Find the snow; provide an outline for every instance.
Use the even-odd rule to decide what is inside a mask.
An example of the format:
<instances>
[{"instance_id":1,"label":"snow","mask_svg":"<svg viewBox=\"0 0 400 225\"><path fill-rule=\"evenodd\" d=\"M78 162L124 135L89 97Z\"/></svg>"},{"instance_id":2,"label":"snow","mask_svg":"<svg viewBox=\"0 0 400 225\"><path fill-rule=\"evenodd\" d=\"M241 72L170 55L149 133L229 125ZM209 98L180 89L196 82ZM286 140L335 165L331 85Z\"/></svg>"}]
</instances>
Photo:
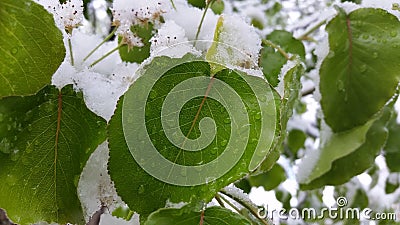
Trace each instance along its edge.
<instances>
[{"instance_id":1,"label":"snow","mask_svg":"<svg viewBox=\"0 0 400 225\"><path fill-rule=\"evenodd\" d=\"M36 0L36 2L40 4L51 13L54 15L55 21L57 26L62 30L68 30L71 34L71 30L81 25L83 18L83 0L67 0L64 4L60 4L58 1L50 0Z\"/></svg>"},{"instance_id":2,"label":"snow","mask_svg":"<svg viewBox=\"0 0 400 225\"><path fill-rule=\"evenodd\" d=\"M319 159L321 152L321 150L314 146L308 146L303 157L296 166L296 178L299 183L303 183L308 180L308 178L314 169Z\"/></svg>"},{"instance_id":3,"label":"snow","mask_svg":"<svg viewBox=\"0 0 400 225\"><path fill-rule=\"evenodd\" d=\"M156 26L160 25L160 21L163 14L171 9L170 3L165 0L152 0L142 1L120 0L114 0L112 8L113 20L113 24L118 27L117 34L122 37L124 43L126 43L130 48L136 46L140 47L144 45L143 44L140 38L130 30L131 26L135 25L144 26L148 26L150 22Z\"/></svg>"},{"instance_id":4,"label":"snow","mask_svg":"<svg viewBox=\"0 0 400 225\"><path fill-rule=\"evenodd\" d=\"M117 41L108 42L103 45L91 56L85 61L83 61L87 54L99 44L103 40L95 35L86 34L83 30L77 29L71 36L72 47L74 58L74 66L71 65L69 51L67 51L67 56L62 64L53 76L51 83L59 88L61 88L68 84L74 84L75 89L83 92L86 105L94 112L108 121L113 114L115 107L120 96L125 92L136 77L136 72L138 64L122 62L117 52L112 54L93 67L89 67L93 62L117 46Z\"/></svg>"},{"instance_id":5,"label":"snow","mask_svg":"<svg viewBox=\"0 0 400 225\"><path fill-rule=\"evenodd\" d=\"M80 200L81 200L86 222L97 210L99 210L102 204L108 207L111 212L121 205L125 205L117 194L107 170L107 164L109 156L109 152L107 144L107 141L98 147L90 157L85 166L81 175L78 185L78 195Z\"/></svg>"},{"instance_id":6,"label":"snow","mask_svg":"<svg viewBox=\"0 0 400 225\"><path fill-rule=\"evenodd\" d=\"M394 208L396 202L400 197L400 189L398 189L394 192L390 194L386 194L385 191L385 186L386 180L390 174L385 162L385 160L383 156L378 156L375 160L375 162L378 166L380 170L379 172L378 183L371 189L367 191L368 198L370 203L370 208L372 208L376 211L378 211L382 212L387 209ZM398 206L398 201L397 203L397 208Z\"/></svg>"},{"instance_id":7,"label":"snow","mask_svg":"<svg viewBox=\"0 0 400 225\"><path fill-rule=\"evenodd\" d=\"M76 68L72 66L70 62L66 60L64 60L58 69L52 77L52 84L59 88L60 89L65 86L69 84L73 84L75 75L77 72Z\"/></svg>"},{"instance_id":8,"label":"snow","mask_svg":"<svg viewBox=\"0 0 400 225\"><path fill-rule=\"evenodd\" d=\"M303 131L305 133L309 134L314 137L318 137L319 135L319 130L316 128L317 124L317 112L320 108L320 106L318 102L310 95L309 95L302 98L302 102L306 105L307 109L306 113L300 114L293 114L293 115L288 122L287 127L288 130L292 130L295 129Z\"/></svg>"},{"instance_id":9,"label":"snow","mask_svg":"<svg viewBox=\"0 0 400 225\"><path fill-rule=\"evenodd\" d=\"M360 7L361 9L361 6L352 2L344 2L340 4L337 5L340 7L348 14L355 10L359 9Z\"/></svg>"},{"instance_id":10,"label":"snow","mask_svg":"<svg viewBox=\"0 0 400 225\"><path fill-rule=\"evenodd\" d=\"M397 123L400 124L400 99L398 99L395 104L395 106L394 106L396 110L398 115L397 116Z\"/></svg>"},{"instance_id":11,"label":"snow","mask_svg":"<svg viewBox=\"0 0 400 225\"><path fill-rule=\"evenodd\" d=\"M78 71L81 71L88 68L93 62L112 50L118 46L117 40L107 42L103 45L93 54L85 61L82 60L97 46L103 41L103 38L97 35L92 34L88 34L82 29L77 29L73 34L71 38L72 46L72 50L74 58L74 65ZM119 56L118 52L115 52L91 68L95 72L106 74L110 75L117 65L122 62L121 58ZM66 59L69 60L69 52L67 46L67 55Z\"/></svg>"},{"instance_id":12,"label":"snow","mask_svg":"<svg viewBox=\"0 0 400 225\"><path fill-rule=\"evenodd\" d=\"M234 69L245 73L248 75L249 75L261 78L264 80L266 80L264 75L262 71L259 69L249 69L239 66L234 66L230 69Z\"/></svg>"},{"instance_id":13,"label":"snow","mask_svg":"<svg viewBox=\"0 0 400 225\"><path fill-rule=\"evenodd\" d=\"M284 95L284 78L287 73L298 64L298 62L293 60L288 60L286 64L282 66L279 76L280 83L279 81L277 88L276 86L276 90L282 98Z\"/></svg>"},{"instance_id":14,"label":"snow","mask_svg":"<svg viewBox=\"0 0 400 225\"><path fill-rule=\"evenodd\" d=\"M194 7L188 6L186 1L182 2L175 2L177 10L172 10L164 14L164 18L167 22L168 20L173 21L178 25L184 29L186 38L190 41L195 41L197 32L204 10L199 9ZM213 13L212 10L208 10L205 17L199 33L198 40L213 40L215 28L218 20L218 16ZM199 42L196 46L197 50L206 51L211 44L207 42Z\"/></svg>"},{"instance_id":15,"label":"snow","mask_svg":"<svg viewBox=\"0 0 400 225\"><path fill-rule=\"evenodd\" d=\"M74 80L75 84L75 88L83 92L86 105L94 112L107 120L109 120L113 114L118 100L125 92L136 77L135 72L138 66L137 64L121 63L118 65L110 76L104 76L106 75L86 70L77 74Z\"/></svg>"},{"instance_id":16,"label":"snow","mask_svg":"<svg viewBox=\"0 0 400 225\"><path fill-rule=\"evenodd\" d=\"M94 66L89 66L95 61L118 46L117 40L107 42L84 62L84 57L101 42L103 33L88 34L91 24L83 19L81 0L71 0L62 5L53 0L36 0L55 16L56 23L64 35L64 41L67 51L66 58L51 80L59 89L68 84L73 84L75 89L83 92L85 102L89 109L107 120L111 118L119 98L137 78L136 70L154 57L162 55L173 57L180 57L187 53L198 55L206 52L211 45L219 16L208 10L203 23L196 43L196 35L204 10L189 6L186 0L174 0L177 9L172 8L170 0L114 0L112 4L113 24L118 26L117 33L129 47L145 45L139 37L130 30L131 25L146 26L150 23L154 23L156 31L151 40L151 56L141 65L122 62L117 51ZM225 1L222 30L219 39L224 44L218 46L218 57L229 66L255 76L263 77L262 72L257 68L259 53L261 46L261 37L273 29L288 26L290 30L296 30L295 34L297 38L309 28L324 20L330 21L337 13L333 7L325 7L327 3L323 1L300 1L301 5L292 1L282 1L284 9L275 16L266 16L265 11L273 6L276 1L270 1L266 4L259 4L259 0L247 0L245 1ZM103 142L90 158L81 176L78 189L86 220L104 203L110 208L101 217L101 224L126 224L137 225L139 215L135 214L131 221L126 221L113 217L109 214L117 207L124 204L115 191L107 171L108 150L107 144ZM315 69L307 73L309 79L303 79L302 83L311 88L316 87L314 94L302 99L307 105L307 113L302 115L294 115L288 123L288 129L299 129L318 137L318 130L315 126L320 108L318 102L321 98L319 90L319 69L323 60L329 55L329 46L328 37L322 26L313 36L319 43L315 49L318 60ZM305 180L312 170L319 157L319 139L306 138L305 149L298 152L306 152L305 157L290 169L290 178L280 186L294 195L299 191L293 177L293 173L297 172L297 181ZM266 192L259 188L253 188L249 196L231 185L223 190L251 205L258 204L267 204L276 208L281 207L280 201L276 200L274 192ZM389 175L386 167L381 167L382 173L377 186L368 193L371 202L379 208L391 207L395 199L399 198L400 194L399 190L390 195L385 195L384 186L387 177L391 181L395 180L395 175ZM399 3L395 0L363 0L361 6L383 8L400 18L400 12L391 9L393 3ZM264 24L264 31L257 30L248 23L253 17ZM295 61L290 61L281 69L280 80L283 81L284 75L295 65ZM360 7L352 3L338 3L348 13ZM332 196L333 190L325 188L324 203L329 204L333 202ZM71 40L74 59L74 65L71 64L67 40ZM172 203L167 201L166 207L182 207L185 203ZM284 91L283 82L280 82L277 88L282 97ZM315 45L311 43L305 47L309 52ZM102 19L111 21L103 10ZM67 35L64 30L74 28L73 32ZM365 174L357 177L357 179L367 179ZM282 19L276 26L267 26ZM400 100L395 106L400 110ZM323 5L325 9L315 13ZM77 28L81 23L86 26ZM235 13L234 8L240 10ZM291 199L296 202L295 196ZM234 50L235 54L229 53Z\"/></svg>"},{"instance_id":17,"label":"snow","mask_svg":"<svg viewBox=\"0 0 400 225\"><path fill-rule=\"evenodd\" d=\"M194 48L193 42L189 42L185 34L185 30L180 26L176 24L173 20L167 20L161 27L158 32L155 36L151 38L150 43L151 41L151 56L153 57L157 56L164 55L171 57L179 58L183 56L187 53L191 53L197 55L201 53Z\"/></svg>"},{"instance_id":18,"label":"snow","mask_svg":"<svg viewBox=\"0 0 400 225\"><path fill-rule=\"evenodd\" d=\"M186 202L182 202L176 203L172 202L168 199L167 199L165 207L168 208L175 208L179 209L185 206L186 205L190 203Z\"/></svg>"},{"instance_id":19,"label":"snow","mask_svg":"<svg viewBox=\"0 0 400 225\"><path fill-rule=\"evenodd\" d=\"M252 208L257 208L257 207L254 202L251 201L248 194L244 193L242 189L237 188L236 186L231 185L224 188L223 189L226 193L232 196L237 199L238 199L248 205L254 207Z\"/></svg>"},{"instance_id":20,"label":"snow","mask_svg":"<svg viewBox=\"0 0 400 225\"><path fill-rule=\"evenodd\" d=\"M361 5L364 7L379 8L385 9L386 10L397 17L399 20L400 18L400 12L397 10L393 9L393 4L399 4L399 1L397 0L378 0L380 1L372 0L363 0Z\"/></svg>"},{"instance_id":21,"label":"snow","mask_svg":"<svg viewBox=\"0 0 400 225\"><path fill-rule=\"evenodd\" d=\"M147 23L158 23L163 13L172 9L169 1L165 0L149 0L143 1L121 0L113 0L112 11L115 25L129 25L129 26L138 24L143 25L147 25Z\"/></svg>"},{"instance_id":22,"label":"snow","mask_svg":"<svg viewBox=\"0 0 400 225\"><path fill-rule=\"evenodd\" d=\"M129 221L124 220L120 218L117 218L109 214L103 214L101 216L99 225L140 225L139 218L138 214L135 214L131 220Z\"/></svg>"},{"instance_id":23,"label":"snow","mask_svg":"<svg viewBox=\"0 0 400 225\"><path fill-rule=\"evenodd\" d=\"M245 22L244 19L238 16L230 15L223 15L223 24L221 34L220 32L218 41L224 43L217 45L217 58L222 62L228 62L232 65L240 65L246 68L253 68L258 65L258 61L259 53L261 49L261 38L257 33L254 27ZM240 52L232 54L232 49L238 50Z\"/></svg>"}]
</instances>

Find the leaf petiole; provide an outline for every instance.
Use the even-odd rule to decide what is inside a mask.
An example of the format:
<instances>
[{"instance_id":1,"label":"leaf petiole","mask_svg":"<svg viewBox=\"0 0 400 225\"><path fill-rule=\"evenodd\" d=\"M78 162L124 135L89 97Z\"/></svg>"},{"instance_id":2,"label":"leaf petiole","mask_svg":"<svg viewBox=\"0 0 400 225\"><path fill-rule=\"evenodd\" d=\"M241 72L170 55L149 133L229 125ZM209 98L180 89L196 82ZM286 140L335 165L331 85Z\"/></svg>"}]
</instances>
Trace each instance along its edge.
<instances>
[{"instance_id":1,"label":"leaf petiole","mask_svg":"<svg viewBox=\"0 0 400 225\"><path fill-rule=\"evenodd\" d=\"M173 0L170 0L171 3L173 8L175 9L173 10L177 10Z\"/></svg>"},{"instance_id":2,"label":"leaf petiole","mask_svg":"<svg viewBox=\"0 0 400 225\"><path fill-rule=\"evenodd\" d=\"M227 199L221 195L217 193L215 196L217 200L218 199L222 200L232 208L240 214L241 214L241 212L239 208L238 208L231 202ZM224 207L226 208L225 205Z\"/></svg>"},{"instance_id":3,"label":"leaf petiole","mask_svg":"<svg viewBox=\"0 0 400 225\"><path fill-rule=\"evenodd\" d=\"M83 62L85 62L96 50L109 40L113 37L118 28L119 27L115 27L109 35L98 45L83 59Z\"/></svg>"},{"instance_id":4,"label":"leaf petiole","mask_svg":"<svg viewBox=\"0 0 400 225\"><path fill-rule=\"evenodd\" d=\"M307 31L298 38L296 39L301 40L309 40L307 41L314 40L308 36L315 31L327 22L326 20L323 20L321 21Z\"/></svg>"},{"instance_id":5,"label":"leaf petiole","mask_svg":"<svg viewBox=\"0 0 400 225\"><path fill-rule=\"evenodd\" d=\"M199 36L201 29L202 26L206 15L209 8L214 2L216 0L209 0L209 2L208 0L205 8L201 19L200 22L199 26L198 26L194 42L194 46L195 46Z\"/></svg>"},{"instance_id":6,"label":"leaf petiole","mask_svg":"<svg viewBox=\"0 0 400 225\"><path fill-rule=\"evenodd\" d=\"M255 207L251 205L241 199L234 196L230 194L224 190L219 191L241 205L245 208L263 224L266 225L271 225L273 224L269 221L260 217L257 211L257 209L253 208Z\"/></svg>"},{"instance_id":7,"label":"leaf petiole","mask_svg":"<svg viewBox=\"0 0 400 225\"><path fill-rule=\"evenodd\" d=\"M72 48L71 37L68 37L68 43L69 51L70 55L71 65L74 66L74 60Z\"/></svg>"},{"instance_id":8,"label":"leaf petiole","mask_svg":"<svg viewBox=\"0 0 400 225\"><path fill-rule=\"evenodd\" d=\"M264 39L262 39L262 43L271 47L277 50L280 54L286 58L286 60L290 60L290 58L288 54L289 53L287 53L279 46L268 40Z\"/></svg>"},{"instance_id":9,"label":"leaf petiole","mask_svg":"<svg viewBox=\"0 0 400 225\"><path fill-rule=\"evenodd\" d=\"M89 67L93 67L94 66L103 60L116 51L125 44L122 42L118 44L118 46L113 49L106 54L104 55L100 58L93 62Z\"/></svg>"}]
</instances>

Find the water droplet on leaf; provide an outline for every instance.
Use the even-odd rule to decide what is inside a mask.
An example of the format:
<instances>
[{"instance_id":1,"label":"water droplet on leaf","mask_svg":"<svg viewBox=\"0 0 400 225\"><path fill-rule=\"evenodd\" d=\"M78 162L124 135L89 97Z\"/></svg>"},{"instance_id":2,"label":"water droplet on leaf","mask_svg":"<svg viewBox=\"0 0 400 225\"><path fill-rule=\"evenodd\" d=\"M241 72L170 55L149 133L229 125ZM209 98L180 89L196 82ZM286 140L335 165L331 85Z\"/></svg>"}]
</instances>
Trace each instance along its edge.
<instances>
[{"instance_id":1,"label":"water droplet on leaf","mask_svg":"<svg viewBox=\"0 0 400 225\"><path fill-rule=\"evenodd\" d=\"M229 124L231 122L229 118L225 118L224 121L224 123Z\"/></svg>"},{"instance_id":2,"label":"water droplet on leaf","mask_svg":"<svg viewBox=\"0 0 400 225\"><path fill-rule=\"evenodd\" d=\"M33 146L31 142L27 142L27 146L25 150L25 152L29 154L30 153L33 151Z\"/></svg>"},{"instance_id":3,"label":"water droplet on leaf","mask_svg":"<svg viewBox=\"0 0 400 225\"><path fill-rule=\"evenodd\" d=\"M344 84L342 80L338 80L337 83L337 85L338 91L342 92L346 91L345 90Z\"/></svg>"},{"instance_id":4,"label":"water droplet on leaf","mask_svg":"<svg viewBox=\"0 0 400 225\"><path fill-rule=\"evenodd\" d=\"M17 161L19 158L21 154L19 150L17 149L15 149L11 151L10 158L12 161Z\"/></svg>"},{"instance_id":5,"label":"water droplet on leaf","mask_svg":"<svg viewBox=\"0 0 400 225\"><path fill-rule=\"evenodd\" d=\"M227 144L227 140L222 140L220 144L222 147L226 146Z\"/></svg>"},{"instance_id":6,"label":"water droplet on leaf","mask_svg":"<svg viewBox=\"0 0 400 225\"><path fill-rule=\"evenodd\" d=\"M15 47L11 49L11 53L14 55L18 53L18 48Z\"/></svg>"},{"instance_id":7,"label":"water droplet on leaf","mask_svg":"<svg viewBox=\"0 0 400 225\"><path fill-rule=\"evenodd\" d=\"M328 55L326 56L329 58L333 58L335 56L335 52L333 51L329 51Z\"/></svg>"},{"instance_id":8,"label":"water droplet on leaf","mask_svg":"<svg viewBox=\"0 0 400 225\"><path fill-rule=\"evenodd\" d=\"M396 37L397 36L397 32L395 31L391 31L390 34L391 37Z\"/></svg>"},{"instance_id":9,"label":"water droplet on leaf","mask_svg":"<svg viewBox=\"0 0 400 225\"><path fill-rule=\"evenodd\" d=\"M138 193L141 194L143 194L145 192L145 188L144 185L140 185L138 189Z\"/></svg>"},{"instance_id":10,"label":"water droplet on leaf","mask_svg":"<svg viewBox=\"0 0 400 225\"><path fill-rule=\"evenodd\" d=\"M255 116L256 121L257 120L260 120L261 118L261 112L258 112Z\"/></svg>"},{"instance_id":11,"label":"water droplet on leaf","mask_svg":"<svg viewBox=\"0 0 400 225\"><path fill-rule=\"evenodd\" d=\"M1 142L0 143L0 151L6 154L9 154L10 153L10 149L11 145L8 139L7 138L3 138Z\"/></svg>"},{"instance_id":12,"label":"water droplet on leaf","mask_svg":"<svg viewBox=\"0 0 400 225\"><path fill-rule=\"evenodd\" d=\"M155 99L157 96L157 92L155 90L151 90L149 96L150 99Z\"/></svg>"},{"instance_id":13,"label":"water droplet on leaf","mask_svg":"<svg viewBox=\"0 0 400 225\"><path fill-rule=\"evenodd\" d=\"M8 174L6 178L6 183L12 186L16 184L17 180L15 177L15 176Z\"/></svg>"},{"instance_id":14,"label":"water droplet on leaf","mask_svg":"<svg viewBox=\"0 0 400 225\"><path fill-rule=\"evenodd\" d=\"M218 150L218 147L215 147L211 149L211 153L214 154L216 154Z\"/></svg>"},{"instance_id":15,"label":"water droplet on leaf","mask_svg":"<svg viewBox=\"0 0 400 225\"><path fill-rule=\"evenodd\" d=\"M360 72L363 73L366 71L367 71L367 66L368 65L364 64L360 66Z\"/></svg>"},{"instance_id":16,"label":"water droplet on leaf","mask_svg":"<svg viewBox=\"0 0 400 225\"><path fill-rule=\"evenodd\" d=\"M373 54L373 58L376 58L374 59L378 58L378 52L374 52Z\"/></svg>"}]
</instances>

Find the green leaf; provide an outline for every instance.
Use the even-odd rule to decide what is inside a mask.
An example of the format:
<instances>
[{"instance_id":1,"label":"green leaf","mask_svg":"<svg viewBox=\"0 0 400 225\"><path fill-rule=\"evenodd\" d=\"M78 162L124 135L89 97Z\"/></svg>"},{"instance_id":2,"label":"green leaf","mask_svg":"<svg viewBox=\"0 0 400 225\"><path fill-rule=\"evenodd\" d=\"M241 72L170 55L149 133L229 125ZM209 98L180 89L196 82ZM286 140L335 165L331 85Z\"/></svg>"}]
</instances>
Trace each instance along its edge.
<instances>
[{"instance_id":1,"label":"green leaf","mask_svg":"<svg viewBox=\"0 0 400 225\"><path fill-rule=\"evenodd\" d=\"M225 4L223 0L216 0L212 3L211 7L210 7L215 14L222 14L225 8Z\"/></svg>"},{"instance_id":2,"label":"green leaf","mask_svg":"<svg viewBox=\"0 0 400 225\"><path fill-rule=\"evenodd\" d=\"M386 163L388 167L391 172L400 172L400 163L399 165L400 159L400 152L392 153L394 152L387 152L386 154L385 152L385 157Z\"/></svg>"},{"instance_id":3,"label":"green leaf","mask_svg":"<svg viewBox=\"0 0 400 225\"><path fill-rule=\"evenodd\" d=\"M150 23L145 26L138 25L134 25L131 27L131 31L135 34L142 39L142 43L145 44L141 47L132 47L131 49L126 45L123 46L119 48L119 53L122 60L126 62L137 63L141 63L150 56L150 49L151 43L149 42L151 38L153 35L153 24ZM119 38L119 42L122 40L120 36Z\"/></svg>"},{"instance_id":4,"label":"green leaf","mask_svg":"<svg viewBox=\"0 0 400 225\"><path fill-rule=\"evenodd\" d=\"M206 1L204 0L188 0L188 3L193 6L198 8L202 8L201 9L206 7Z\"/></svg>"},{"instance_id":5,"label":"green leaf","mask_svg":"<svg viewBox=\"0 0 400 225\"><path fill-rule=\"evenodd\" d=\"M252 187L249 182L247 178L244 178L240 180L234 183L234 184L236 187L241 189L245 193L249 194L251 190Z\"/></svg>"},{"instance_id":6,"label":"green leaf","mask_svg":"<svg viewBox=\"0 0 400 225\"><path fill-rule=\"evenodd\" d=\"M287 143L290 150L293 154L295 158L296 157L298 150L304 147L305 139L306 141L307 136L303 131L296 129L290 131L288 137L288 141Z\"/></svg>"},{"instance_id":7,"label":"green leaf","mask_svg":"<svg viewBox=\"0 0 400 225\"><path fill-rule=\"evenodd\" d=\"M0 140L3 145L0 152L0 179L2 183L0 187L0 208L6 209L10 219L20 224L28 224L43 221L63 223L69 222L74 223L83 223L83 217L76 187L81 171L90 155L98 145L105 140L105 121L87 109L81 94L76 94L71 84L60 91L53 86L47 86L35 95L23 97L7 97L0 100Z\"/></svg>"},{"instance_id":8,"label":"green leaf","mask_svg":"<svg viewBox=\"0 0 400 225\"><path fill-rule=\"evenodd\" d=\"M263 44L263 48L261 51L260 61L260 65L263 69L264 76L265 76L269 83L275 87L279 84L279 76L282 66L287 63L287 59L279 52L274 48L270 46ZM305 50L304 46L302 42L294 38L291 33L283 30L274 30L271 34L267 35L266 39L279 46L286 52L299 55L302 60L305 60Z\"/></svg>"},{"instance_id":9,"label":"green leaf","mask_svg":"<svg viewBox=\"0 0 400 225\"><path fill-rule=\"evenodd\" d=\"M142 70L141 76L120 100L116 111L109 124L109 141L110 153L109 170L118 193L131 209L145 216L159 208L164 207L167 200L171 202L209 202L217 191L254 170L267 155L274 136L276 114L273 95L269 86L263 79L241 73L237 71L224 69L211 78L210 66L207 62L194 60L192 56L186 56L182 59L175 59L167 57L158 57Z\"/></svg>"},{"instance_id":10,"label":"green leaf","mask_svg":"<svg viewBox=\"0 0 400 225\"><path fill-rule=\"evenodd\" d=\"M115 218L116 217L129 221L131 218L133 214L133 213L128 207L124 206L121 206L117 208L112 212L112 214Z\"/></svg>"},{"instance_id":11,"label":"green leaf","mask_svg":"<svg viewBox=\"0 0 400 225\"><path fill-rule=\"evenodd\" d=\"M386 163L388 167L391 172L400 172L400 163L399 165L400 157L400 143L399 139L400 133L400 124L397 123L397 119L398 115L396 111L394 109L393 114L388 126L389 134L388 139L384 148L384 151Z\"/></svg>"},{"instance_id":12,"label":"green leaf","mask_svg":"<svg viewBox=\"0 0 400 225\"><path fill-rule=\"evenodd\" d=\"M282 152L284 140L286 139L287 133L287 124L290 118L293 114L293 110L300 98L300 94L302 86L300 79L305 71L303 66L297 58L295 65L290 69L287 72L284 76L284 86L283 95L281 98L279 104L275 103L279 112L276 113L279 117L277 125L275 137L272 149L266 159L261 165L259 170L262 172L268 171L273 166L280 156L281 152ZM280 96L278 93L274 92L275 98Z\"/></svg>"},{"instance_id":13,"label":"green leaf","mask_svg":"<svg viewBox=\"0 0 400 225\"><path fill-rule=\"evenodd\" d=\"M393 110L392 118L390 120L388 126L389 134L388 139L384 148L385 152L388 153L395 153L400 152L400 139L397 137L400 137L400 125L397 121L397 119L398 115L396 110Z\"/></svg>"},{"instance_id":14,"label":"green leaf","mask_svg":"<svg viewBox=\"0 0 400 225\"><path fill-rule=\"evenodd\" d=\"M187 209L164 208L157 211L153 213L149 216L148 221L143 225L199 225L201 218L201 212L188 211ZM231 210L219 207L211 207L204 210L203 225L232 225L230 224L239 225L251 225L251 223L244 217L239 214L232 212Z\"/></svg>"},{"instance_id":15,"label":"green leaf","mask_svg":"<svg viewBox=\"0 0 400 225\"><path fill-rule=\"evenodd\" d=\"M353 177L361 173L372 166L377 155L385 143L387 138L388 133L386 127L387 123L391 116L392 107L386 106L378 118L375 118L364 125L348 131L340 133L336 133L328 135L329 139L322 141L322 149L318 150L321 153L313 152L309 154L320 154L318 160L314 166L310 167L311 171L307 177L300 179L301 189L309 189L318 188L327 185L337 185L342 184L348 181ZM304 161L303 164L312 164L313 162ZM305 167L299 167L300 170Z\"/></svg>"},{"instance_id":16,"label":"green leaf","mask_svg":"<svg viewBox=\"0 0 400 225\"><path fill-rule=\"evenodd\" d=\"M283 206L282 207L288 211L289 211L291 207L290 202L292 195L290 193L283 189L284 190L278 190L280 189L276 190L275 191L277 200L281 202Z\"/></svg>"},{"instance_id":17,"label":"green leaf","mask_svg":"<svg viewBox=\"0 0 400 225\"><path fill-rule=\"evenodd\" d=\"M364 124L383 108L386 103L395 94L400 78L400 64L396 62L400 61L400 23L395 16L381 9L362 8L354 11L347 15L343 12L330 21L326 28L329 35L330 52L323 62L320 69L320 80L321 104L326 123L336 132L344 131Z\"/></svg>"},{"instance_id":18,"label":"green leaf","mask_svg":"<svg viewBox=\"0 0 400 225\"><path fill-rule=\"evenodd\" d=\"M269 191L274 189L281 183L285 180L286 180L286 175L284 169L278 164L276 164L268 171L257 175L251 176L248 178L250 185L254 187L258 187L262 186L266 191Z\"/></svg>"},{"instance_id":19,"label":"green leaf","mask_svg":"<svg viewBox=\"0 0 400 225\"><path fill-rule=\"evenodd\" d=\"M0 0L0 29L3 33L0 36L0 98L13 95L29 95L34 94L46 85L50 83L52 76L62 62L65 56L65 51L62 34L56 26L52 15L47 12L43 7L30 0L23 0L19 1L9 0Z\"/></svg>"},{"instance_id":20,"label":"green leaf","mask_svg":"<svg viewBox=\"0 0 400 225\"><path fill-rule=\"evenodd\" d=\"M400 184L398 181L395 183L390 182L388 177L386 180L385 188L385 192L386 194L390 194L394 192L399 188Z\"/></svg>"},{"instance_id":21,"label":"green leaf","mask_svg":"<svg viewBox=\"0 0 400 225\"><path fill-rule=\"evenodd\" d=\"M369 204L369 200L367 195L365 191L362 189L357 189L357 190L353 197L352 204L351 203L350 208L357 208L362 209L367 208Z\"/></svg>"},{"instance_id":22,"label":"green leaf","mask_svg":"<svg viewBox=\"0 0 400 225\"><path fill-rule=\"evenodd\" d=\"M284 93L282 98L281 117L281 130L286 132L287 128L287 124L290 118L292 117L294 108L299 101L301 97L301 93L302 85L300 79L304 75L305 71L303 66L297 58L296 63L291 69L290 68L284 76Z\"/></svg>"}]
</instances>

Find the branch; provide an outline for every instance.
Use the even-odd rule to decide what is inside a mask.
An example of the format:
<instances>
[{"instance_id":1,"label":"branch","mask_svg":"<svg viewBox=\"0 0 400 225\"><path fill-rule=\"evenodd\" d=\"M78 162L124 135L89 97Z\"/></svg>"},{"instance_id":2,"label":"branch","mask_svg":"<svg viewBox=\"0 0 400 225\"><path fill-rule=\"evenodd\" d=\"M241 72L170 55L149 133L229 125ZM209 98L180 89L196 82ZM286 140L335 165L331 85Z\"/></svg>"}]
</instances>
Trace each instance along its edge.
<instances>
[{"instance_id":1,"label":"branch","mask_svg":"<svg viewBox=\"0 0 400 225\"><path fill-rule=\"evenodd\" d=\"M312 38L308 37L308 36L319 28L327 22L328 21L325 20L321 21L311 28L298 38L300 40L313 40Z\"/></svg>"},{"instance_id":2,"label":"branch","mask_svg":"<svg viewBox=\"0 0 400 225\"><path fill-rule=\"evenodd\" d=\"M262 39L262 43L276 49L280 54L286 58L286 60L290 60L290 58L288 54L289 53L287 53L279 46L268 40L264 39Z\"/></svg>"},{"instance_id":3,"label":"branch","mask_svg":"<svg viewBox=\"0 0 400 225\"><path fill-rule=\"evenodd\" d=\"M267 219L268 220L261 218L258 214L258 208L253 205L244 199L234 195L230 193L224 189L223 188L220 192L234 200L240 204L245 208L254 216L261 222L265 225L274 225Z\"/></svg>"}]
</instances>

